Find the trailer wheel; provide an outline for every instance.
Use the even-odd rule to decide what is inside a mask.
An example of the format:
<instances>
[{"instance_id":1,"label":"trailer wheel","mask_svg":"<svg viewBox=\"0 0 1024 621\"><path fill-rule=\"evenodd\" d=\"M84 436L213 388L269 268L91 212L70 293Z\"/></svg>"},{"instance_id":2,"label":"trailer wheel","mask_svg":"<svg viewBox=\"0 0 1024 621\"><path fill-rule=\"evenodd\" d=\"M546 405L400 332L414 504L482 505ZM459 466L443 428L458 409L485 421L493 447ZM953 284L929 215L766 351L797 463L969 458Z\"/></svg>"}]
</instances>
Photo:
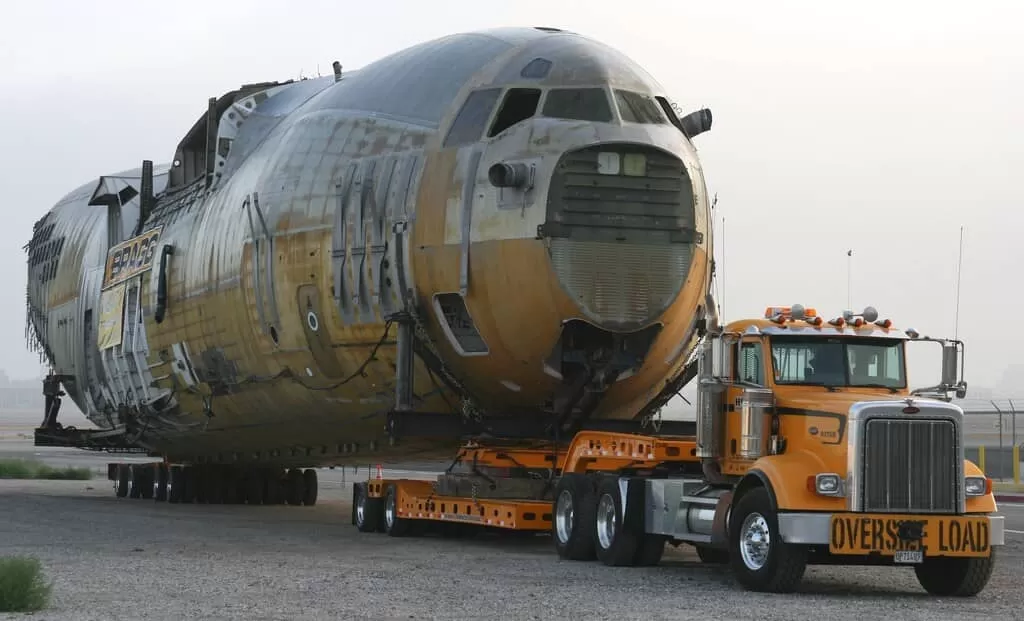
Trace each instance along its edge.
<instances>
[{"instance_id":1,"label":"trailer wheel","mask_svg":"<svg viewBox=\"0 0 1024 621\"><path fill-rule=\"evenodd\" d=\"M781 538L776 514L771 508L768 491L763 487L756 487L739 498L730 518L730 561L739 583L749 591L783 593L793 591L799 584L806 568L807 552L803 547L784 543Z\"/></svg>"},{"instance_id":2,"label":"trailer wheel","mask_svg":"<svg viewBox=\"0 0 1024 621\"><path fill-rule=\"evenodd\" d=\"M123 498L127 496L129 492L131 474L127 464L117 464L116 468L115 489L115 493L116 497Z\"/></svg>"},{"instance_id":3,"label":"trailer wheel","mask_svg":"<svg viewBox=\"0 0 1024 621\"><path fill-rule=\"evenodd\" d=\"M142 499L151 500L154 498L157 469L155 465L150 464L140 468L141 472L140 487L140 495Z\"/></svg>"},{"instance_id":4,"label":"trailer wheel","mask_svg":"<svg viewBox=\"0 0 1024 621\"><path fill-rule=\"evenodd\" d=\"M156 466L153 487L153 496L154 500L161 502L169 500L169 469L167 463L161 463Z\"/></svg>"},{"instance_id":5,"label":"trailer wheel","mask_svg":"<svg viewBox=\"0 0 1024 621\"><path fill-rule=\"evenodd\" d=\"M246 473L245 482L245 496L246 502L250 505L260 505L264 504L266 482L262 472L256 469L251 469Z\"/></svg>"},{"instance_id":6,"label":"trailer wheel","mask_svg":"<svg viewBox=\"0 0 1024 621\"><path fill-rule=\"evenodd\" d=\"M184 472L182 467L178 466L170 466L168 469L168 475L167 500L171 503L178 503L183 501L185 487Z\"/></svg>"},{"instance_id":7,"label":"trailer wheel","mask_svg":"<svg viewBox=\"0 0 1024 621\"><path fill-rule=\"evenodd\" d=\"M398 516L397 497L397 487L393 484L389 484L386 490L384 501L384 527L385 531L388 535L397 537L404 536L410 532L412 524L410 519Z\"/></svg>"},{"instance_id":8,"label":"trailer wheel","mask_svg":"<svg viewBox=\"0 0 1024 621\"><path fill-rule=\"evenodd\" d=\"M638 555L639 543L637 534L626 527L622 510L622 498L618 480L613 477L607 477L601 483L598 489L595 517L594 521L596 552L598 559L604 564L610 566L628 566L633 565Z\"/></svg>"},{"instance_id":9,"label":"trailer wheel","mask_svg":"<svg viewBox=\"0 0 1024 621\"><path fill-rule=\"evenodd\" d=\"M992 574L995 560L995 549L991 548L990 556L979 558L954 558L944 557L926 558L923 563L913 566L920 585L930 594L940 596L974 597L985 588Z\"/></svg>"},{"instance_id":10,"label":"trailer wheel","mask_svg":"<svg viewBox=\"0 0 1024 621\"><path fill-rule=\"evenodd\" d=\"M369 497L366 483L356 483L353 487L352 522L360 532L374 532L379 530L382 519L382 499Z\"/></svg>"},{"instance_id":11,"label":"trailer wheel","mask_svg":"<svg viewBox=\"0 0 1024 621\"><path fill-rule=\"evenodd\" d=\"M592 481L584 475L573 473L561 475L555 490L555 499L553 504L552 535L556 550L560 558L568 560L587 561L596 559L593 529L595 500Z\"/></svg>"},{"instance_id":12,"label":"trailer wheel","mask_svg":"<svg viewBox=\"0 0 1024 621\"><path fill-rule=\"evenodd\" d=\"M303 471L303 485L304 491L303 500L303 504L307 506L314 506L318 498L318 477L316 469L307 469Z\"/></svg>"},{"instance_id":13,"label":"trailer wheel","mask_svg":"<svg viewBox=\"0 0 1024 621\"><path fill-rule=\"evenodd\" d=\"M136 464L128 466L129 473L128 486L128 497L134 499L138 499L142 497L142 490L146 483L145 478L144 466Z\"/></svg>"},{"instance_id":14,"label":"trailer wheel","mask_svg":"<svg viewBox=\"0 0 1024 621\"><path fill-rule=\"evenodd\" d=\"M285 486L285 497L287 504L294 506L301 505L305 493L304 486L304 480L302 471L296 468L292 468L287 471Z\"/></svg>"}]
</instances>

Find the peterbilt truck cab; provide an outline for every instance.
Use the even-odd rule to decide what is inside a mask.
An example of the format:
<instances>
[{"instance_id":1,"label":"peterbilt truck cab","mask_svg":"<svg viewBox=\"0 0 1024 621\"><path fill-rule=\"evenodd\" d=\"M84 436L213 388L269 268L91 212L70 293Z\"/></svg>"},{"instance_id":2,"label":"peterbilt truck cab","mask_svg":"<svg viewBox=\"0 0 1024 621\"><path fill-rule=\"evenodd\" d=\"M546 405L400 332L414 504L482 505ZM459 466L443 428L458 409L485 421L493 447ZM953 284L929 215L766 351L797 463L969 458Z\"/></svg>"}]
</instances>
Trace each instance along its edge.
<instances>
[{"instance_id":1,"label":"peterbilt truck cab","mask_svg":"<svg viewBox=\"0 0 1024 621\"><path fill-rule=\"evenodd\" d=\"M964 456L964 413L950 397L966 395L966 384L957 370L962 367L963 345L960 341L922 337L915 330L898 330L871 307L858 314L848 311L826 322L812 307L769 307L763 318L738 321L710 330L702 349L699 373L697 453L707 480L730 488L726 538L730 559L741 583L756 590L789 590L799 581L806 563L904 564L913 566L921 585L933 594L968 595L981 591L992 572L993 547L1003 543L1003 520L997 511L990 479ZM907 378L907 345L916 342L939 344L942 352L942 380L935 386L912 391Z\"/></svg>"}]
</instances>

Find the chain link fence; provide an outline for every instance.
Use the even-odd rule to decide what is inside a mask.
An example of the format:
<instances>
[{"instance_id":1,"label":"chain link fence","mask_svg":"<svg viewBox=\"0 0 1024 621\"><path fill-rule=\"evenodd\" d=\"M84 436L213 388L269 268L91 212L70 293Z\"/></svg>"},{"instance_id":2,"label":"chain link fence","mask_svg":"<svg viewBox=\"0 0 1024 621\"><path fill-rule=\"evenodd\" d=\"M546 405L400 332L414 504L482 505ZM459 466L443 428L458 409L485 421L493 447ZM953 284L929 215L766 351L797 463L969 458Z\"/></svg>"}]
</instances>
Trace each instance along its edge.
<instances>
[{"instance_id":1,"label":"chain link fence","mask_svg":"<svg viewBox=\"0 0 1024 621\"><path fill-rule=\"evenodd\" d=\"M965 408L965 441L966 457L978 465L992 481L1021 485L1021 448L1024 443L1024 398L1016 399L991 400L984 404L972 404L971 409Z\"/></svg>"}]
</instances>

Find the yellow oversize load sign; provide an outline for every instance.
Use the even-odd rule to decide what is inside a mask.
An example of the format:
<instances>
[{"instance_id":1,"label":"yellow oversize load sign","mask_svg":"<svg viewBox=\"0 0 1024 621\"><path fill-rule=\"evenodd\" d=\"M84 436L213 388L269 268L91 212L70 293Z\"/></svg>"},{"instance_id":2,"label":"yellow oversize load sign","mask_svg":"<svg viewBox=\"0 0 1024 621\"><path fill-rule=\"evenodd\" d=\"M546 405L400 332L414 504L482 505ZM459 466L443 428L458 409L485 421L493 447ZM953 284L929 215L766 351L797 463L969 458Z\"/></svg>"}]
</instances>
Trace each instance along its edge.
<instances>
[{"instance_id":1,"label":"yellow oversize load sign","mask_svg":"<svg viewBox=\"0 0 1024 621\"><path fill-rule=\"evenodd\" d=\"M919 562L921 557L945 556L966 557L984 557L990 554L990 525L988 519L982 516L940 516L842 513L831 516L829 549L832 554L855 555L880 554L884 556L895 556L898 561Z\"/></svg>"},{"instance_id":2,"label":"yellow oversize load sign","mask_svg":"<svg viewBox=\"0 0 1024 621\"><path fill-rule=\"evenodd\" d=\"M99 350L104 350L121 344L123 331L123 321L124 301L126 285L122 283L102 292L100 299L100 311L97 342Z\"/></svg>"},{"instance_id":3,"label":"yellow oversize load sign","mask_svg":"<svg viewBox=\"0 0 1024 621\"><path fill-rule=\"evenodd\" d=\"M162 230L162 226L146 232L134 238L125 241L111 248L108 252L103 284L104 289L125 281L150 269L152 264L158 239Z\"/></svg>"}]
</instances>

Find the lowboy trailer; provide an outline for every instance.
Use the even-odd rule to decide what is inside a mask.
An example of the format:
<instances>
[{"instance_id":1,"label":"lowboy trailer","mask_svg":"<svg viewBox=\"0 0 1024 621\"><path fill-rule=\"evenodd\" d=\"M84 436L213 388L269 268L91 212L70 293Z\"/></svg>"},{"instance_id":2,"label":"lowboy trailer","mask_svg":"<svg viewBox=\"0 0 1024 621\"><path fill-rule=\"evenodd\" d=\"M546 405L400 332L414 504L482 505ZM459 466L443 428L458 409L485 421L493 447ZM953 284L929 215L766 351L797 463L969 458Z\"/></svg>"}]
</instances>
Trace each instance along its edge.
<instances>
[{"instance_id":1,"label":"lowboy trailer","mask_svg":"<svg viewBox=\"0 0 1024 621\"><path fill-rule=\"evenodd\" d=\"M963 410L951 402L950 391L963 398L962 342L922 337L913 330L897 331L872 308L823 321L812 308L768 307L764 318L734 322L722 328L709 325L696 357L698 389L696 436L672 433L681 423L666 421L661 430L580 431L563 447L546 440L530 443L469 443L460 450L451 468L435 480L369 480L353 486L352 522L360 531L404 536L435 524L452 533L471 525L526 532L551 532L558 556L571 560L597 560L612 566L654 565L660 561L666 544L691 544L705 563L730 563L741 586L754 591L787 592L797 588L808 564L904 565L913 567L922 588L935 595L974 596L985 587L994 566L995 548L1004 543L1003 517L997 515L991 482L976 465L964 458ZM939 386L912 391L908 388L905 351L908 342L932 342L942 346L943 376Z\"/></svg>"}]
</instances>

